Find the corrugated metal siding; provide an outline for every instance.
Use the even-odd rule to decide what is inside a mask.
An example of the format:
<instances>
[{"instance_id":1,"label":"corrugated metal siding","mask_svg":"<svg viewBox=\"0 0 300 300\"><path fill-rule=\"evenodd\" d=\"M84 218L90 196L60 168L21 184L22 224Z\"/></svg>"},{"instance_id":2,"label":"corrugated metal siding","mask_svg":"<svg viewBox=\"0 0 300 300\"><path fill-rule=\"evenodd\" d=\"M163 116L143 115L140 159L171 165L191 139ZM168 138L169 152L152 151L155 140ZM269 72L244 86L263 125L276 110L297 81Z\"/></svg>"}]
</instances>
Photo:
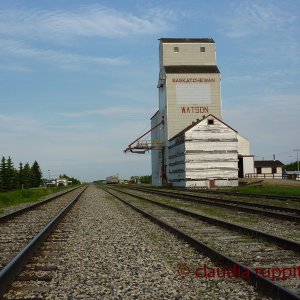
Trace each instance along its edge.
<instances>
[{"instance_id":1,"label":"corrugated metal siding","mask_svg":"<svg viewBox=\"0 0 300 300\"><path fill-rule=\"evenodd\" d=\"M198 119L202 119L204 114L205 116L212 114L218 118L222 118L221 113L220 77L220 74L167 74L166 84L167 88L167 99L168 121L168 139L170 139L183 129ZM198 80L198 82L178 82L178 80L186 80ZM185 98L180 97L183 95L181 92L185 89ZM201 92L202 86L205 86L205 91ZM181 90L180 94L176 95L178 90ZM203 82L210 80L212 82ZM197 99L197 95L199 95L198 101ZM210 92L207 92L208 88Z\"/></svg>"},{"instance_id":2,"label":"corrugated metal siding","mask_svg":"<svg viewBox=\"0 0 300 300\"><path fill-rule=\"evenodd\" d=\"M152 176L152 185L157 186L161 186L162 182L161 181L161 151L157 150L152 150L151 153ZM160 141L162 140L160 127L157 128L151 131L151 141ZM151 127L153 127L160 122L161 118L161 117L160 113L157 113L151 120Z\"/></svg>"},{"instance_id":3,"label":"corrugated metal siding","mask_svg":"<svg viewBox=\"0 0 300 300\"><path fill-rule=\"evenodd\" d=\"M167 66L168 65L216 65L216 57L215 53L216 51L215 44L213 43L161 43L162 47L160 48L163 52L162 57L163 61L163 65ZM205 47L205 52L200 52L200 47ZM178 47L179 52L174 52L174 47Z\"/></svg>"},{"instance_id":4,"label":"corrugated metal siding","mask_svg":"<svg viewBox=\"0 0 300 300\"><path fill-rule=\"evenodd\" d=\"M164 131L161 136L166 146L163 153L167 179L176 186L189 187L195 186L204 187L209 187L211 177L217 186L236 186L238 181L238 161L237 156L238 150L244 153L249 152L249 143L241 137L238 149L238 141L237 132L225 124L216 120L218 124L208 126L202 122L188 130L181 136L185 139L172 139L168 145L169 140L195 121L211 114L222 120L221 87L221 77L216 64L216 50L214 41L199 40L190 42L185 39L161 39L159 50L160 71L167 70L167 74L160 72L159 83L159 110L165 121ZM158 161L156 157L153 162L157 167ZM201 52L200 47L205 47L205 52ZM174 47L178 47L178 51L174 52Z\"/></svg>"}]
</instances>

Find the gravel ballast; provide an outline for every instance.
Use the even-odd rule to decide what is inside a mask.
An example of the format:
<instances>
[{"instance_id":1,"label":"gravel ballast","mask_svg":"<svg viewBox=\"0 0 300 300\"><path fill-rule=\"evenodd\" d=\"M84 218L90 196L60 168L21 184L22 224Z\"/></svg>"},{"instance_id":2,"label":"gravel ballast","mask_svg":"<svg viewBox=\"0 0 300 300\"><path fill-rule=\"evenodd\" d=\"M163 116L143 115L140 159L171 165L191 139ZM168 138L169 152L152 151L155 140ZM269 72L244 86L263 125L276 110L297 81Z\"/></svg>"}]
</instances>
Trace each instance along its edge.
<instances>
[{"instance_id":1,"label":"gravel ballast","mask_svg":"<svg viewBox=\"0 0 300 300\"><path fill-rule=\"evenodd\" d=\"M44 295L45 299L185 299L269 299L256 294L254 287L239 279L210 278L197 278L193 273L196 268L206 265L211 268L217 267L210 259L195 251L188 245L128 208L102 190L92 185L87 189L82 198L59 227L56 234L63 242L53 246L53 251L59 251L59 257L60 263L57 270L51 274L52 279L49 283L49 292ZM180 276L177 269L181 265L184 274L189 267L191 273L186 276Z\"/></svg>"}]
</instances>

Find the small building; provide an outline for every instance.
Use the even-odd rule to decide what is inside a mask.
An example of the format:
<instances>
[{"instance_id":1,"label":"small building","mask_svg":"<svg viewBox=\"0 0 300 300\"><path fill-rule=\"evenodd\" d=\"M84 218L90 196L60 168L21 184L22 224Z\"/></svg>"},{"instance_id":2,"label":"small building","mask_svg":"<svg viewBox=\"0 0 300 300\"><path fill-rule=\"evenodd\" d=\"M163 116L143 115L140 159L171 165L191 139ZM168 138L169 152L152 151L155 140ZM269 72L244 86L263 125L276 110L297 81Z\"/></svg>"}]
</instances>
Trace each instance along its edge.
<instances>
[{"instance_id":1,"label":"small building","mask_svg":"<svg viewBox=\"0 0 300 300\"><path fill-rule=\"evenodd\" d=\"M278 160L261 160L259 161L254 161L254 173L250 173L246 174L246 177L251 178L266 178L273 179L277 178L278 179L282 179L282 167L284 164Z\"/></svg>"},{"instance_id":2,"label":"small building","mask_svg":"<svg viewBox=\"0 0 300 300\"><path fill-rule=\"evenodd\" d=\"M59 186L67 186L68 184L68 179L64 178L60 178L56 179L56 185Z\"/></svg>"},{"instance_id":3,"label":"small building","mask_svg":"<svg viewBox=\"0 0 300 300\"><path fill-rule=\"evenodd\" d=\"M202 188L227 187L238 186L238 132L218 118L212 115L208 116L192 124L169 140L169 171L168 178L172 186L187 188L195 187Z\"/></svg>"},{"instance_id":4,"label":"small building","mask_svg":"<svg viewBox=\"0 0 300 300\"><path fill-rule=\"evenodd\" d=\"M283 178L287 179L298 180L300 181L300 171L285 171L283 177Z\"/></svg>"}]
</instances>

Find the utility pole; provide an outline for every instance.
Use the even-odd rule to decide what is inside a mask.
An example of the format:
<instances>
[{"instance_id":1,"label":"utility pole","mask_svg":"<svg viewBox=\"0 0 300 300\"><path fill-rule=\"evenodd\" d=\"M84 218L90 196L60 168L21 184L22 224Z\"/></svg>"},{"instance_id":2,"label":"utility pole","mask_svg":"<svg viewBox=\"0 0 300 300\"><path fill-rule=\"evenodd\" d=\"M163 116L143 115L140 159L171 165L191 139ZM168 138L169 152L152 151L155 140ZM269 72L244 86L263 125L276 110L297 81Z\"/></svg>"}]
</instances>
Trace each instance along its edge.
<instances>
[{"instance_id":1,"label":"utility pole","mask_svg":"<svg viewBox=\"0 0 300 300\"><path fill-rule=\"evenodd\" d=\"M294 150L297 154L297 170L299 173L299 163L298 154L300 150L300 149L294 149L293 152Z\"/></svg>"}]
</instances>

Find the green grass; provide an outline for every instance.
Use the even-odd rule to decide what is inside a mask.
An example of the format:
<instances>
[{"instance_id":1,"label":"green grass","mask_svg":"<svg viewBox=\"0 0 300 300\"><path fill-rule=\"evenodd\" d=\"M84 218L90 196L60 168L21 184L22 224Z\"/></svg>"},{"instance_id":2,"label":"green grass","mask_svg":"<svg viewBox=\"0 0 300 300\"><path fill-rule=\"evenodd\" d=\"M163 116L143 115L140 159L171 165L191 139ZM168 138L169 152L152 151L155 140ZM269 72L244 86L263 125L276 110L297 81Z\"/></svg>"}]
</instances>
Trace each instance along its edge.
<instances>
[{"instance_id":1,"label":"green grass","mask_svg":"<svg viewBox=\"0 0 300 300\"><path fill-rule=\"evenodd\" d=\"M244 193L255 194L263 194L274 195L293 196L300 197L300 187L284 186L242 186L224 191Z\"/></svg>"},{"instance_id":2,"label":"green grass","mask_svg":"<svg viewBox=\"0 0 300 300\"><path fill-rule=\"evenodd\" d=\"M51 194L56 192L68 188L66 187L54 187L50 188L43 188L27 189L19 190L8 192L1 192L0 195L0 213L2 208L27 203L34 202L38 201L40 198Z\"/></svg>"}]
</instances>

